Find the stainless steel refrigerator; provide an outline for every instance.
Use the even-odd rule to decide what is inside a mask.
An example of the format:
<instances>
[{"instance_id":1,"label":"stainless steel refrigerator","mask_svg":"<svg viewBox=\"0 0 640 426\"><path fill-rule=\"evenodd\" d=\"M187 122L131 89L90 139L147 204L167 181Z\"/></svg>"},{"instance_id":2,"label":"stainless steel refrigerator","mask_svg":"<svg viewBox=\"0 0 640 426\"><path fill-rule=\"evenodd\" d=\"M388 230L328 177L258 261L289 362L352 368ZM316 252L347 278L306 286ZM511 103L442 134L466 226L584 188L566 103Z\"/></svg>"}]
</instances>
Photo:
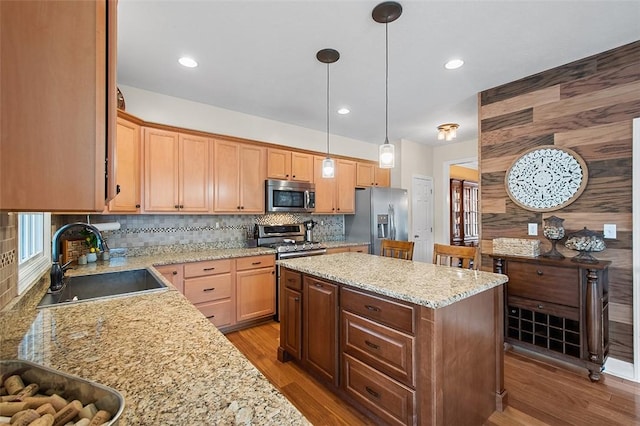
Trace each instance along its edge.
<instances>
[{"instance_id":1,"label":"stainless steel refrigerator","mask_svg":"<svg viewBox=\"0 0 640 426\"><path fill-rule=\"evenodd\" d=\"M364 189L357 189L355 195L355 215L345 215L345 236L347 240L356 241L370 241L370 253L380 255L380 243L381 239L387 239L408 241L408 191L405 189L372 187Z\"/></svg>"}]
</instances>

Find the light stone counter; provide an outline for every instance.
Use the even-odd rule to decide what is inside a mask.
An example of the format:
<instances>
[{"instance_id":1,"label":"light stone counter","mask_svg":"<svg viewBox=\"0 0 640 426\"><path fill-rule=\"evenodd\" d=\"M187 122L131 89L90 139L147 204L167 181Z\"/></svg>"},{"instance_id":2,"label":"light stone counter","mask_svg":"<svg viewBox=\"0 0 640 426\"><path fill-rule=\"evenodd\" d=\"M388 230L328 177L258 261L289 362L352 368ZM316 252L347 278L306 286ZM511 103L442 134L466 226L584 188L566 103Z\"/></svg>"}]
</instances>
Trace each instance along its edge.
<instances>
[{"instance_id":1,"label":"light stone counter","mask_svg":"<svg viewBox=\"0 0 640 426\"><path fill-rule=\"evenodd\" d=\"M37 310L36 306L49 284L46 277L25 294L0 312L0 359L25 359L107 385L121 392L127 401L119 425L232 425L236 424L273 425L309 425L308 421L187 299L172 287L167 291L143 295L136 295ZM154 264L171 263L274 253L260 249L240 249L236 250L213 250L209 253L174 254L161 257L118 259L77 268L70 272L81 274L143 268Z\"/></svg>"},{"instance_id":2,"label":"light stone counter","mask_svg":"<svg viewBox=\"0 0 640 426\"><path fill-rule=\"evenodd\" d=\"M281 266L354 287L435 309L449 305L478 293L505 283L509 278L505 275L436 265L352 252L290 259L277 261Z\"/></svg>"}]
</instances>

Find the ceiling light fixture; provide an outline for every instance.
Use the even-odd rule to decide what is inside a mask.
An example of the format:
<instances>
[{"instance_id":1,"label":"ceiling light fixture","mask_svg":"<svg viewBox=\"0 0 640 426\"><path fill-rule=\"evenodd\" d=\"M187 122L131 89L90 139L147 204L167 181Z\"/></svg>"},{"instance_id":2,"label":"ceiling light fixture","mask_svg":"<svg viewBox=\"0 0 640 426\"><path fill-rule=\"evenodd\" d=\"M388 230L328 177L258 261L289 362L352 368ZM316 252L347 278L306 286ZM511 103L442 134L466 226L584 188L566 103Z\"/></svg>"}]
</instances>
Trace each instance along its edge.
<instances>
[{"instance_id":1,"label":"ceiling light fixture","mask_svg":"<svg viewBox=\"0 0 640 426\"><path fill-rule=\"evenodd\" d=\"M188 68L194 68L198 66L198 64L194 59L187 57L182 57L178 59L178 62L182 65Z\"/></svg>"},{"instance_id":2,"label":"ceiling light fixture","mask_svg":"<svg viewBox=\"0 0 640 426\"><path fill-rule=\"evenodd\" d=\"M388 136L388 50L388 23L396 20L402 13L402 7L398 2L388 1L379 4L372 10L372 17L376 22L385 24L385 113L385 141L379 148L379 168L393 168L395 164L395 149L394 145L389 143Z\"/></svg>"},{"instance_id":3,"label":"ceiling light fixture","mask_svg":"<svg viewBox=\"0 0 640 426\"><path fill-rule=\"evenodd\" d=\"M338 108L337 113L341 115L345 115L350 113L350 110L348 108L344 107L343 107L339 109Z\"/></svg>"},{"instance_id":4,"label":"ceiling light fixture","mask_svg":"<svg viewBox=\"0 0 640 426\"><path fill-rule=\"evenodd\" d=\"M449 70L452 70L460 68L464 63L464 61L460 59L453 59L445 63L444 67Z\"/></svg>"},{"instance_id":5,"label":"ceiling light fixture","mask_svg":"<svg viewBox=\"0 0 640 426\"><path fill-rule=\"evenodd\" d=\"M327 64L327 99L326 110L327 118L326 122L327 130L327 156L325 160L323 160L322 167L322 178L334 178L335 170L334 160L330 158L329 153L330 117L329 109L330 103L330 80L329 65L336 62L340 58L339 52L333 49L323 49L317 52L316 57L320 62Z\"/></svg>"},{"instance_id":6,"label":"ceiling light fixture","mask_svg":"<svg viewBox=\"0 0 640 426\"><path fill-rule=\"evenodd\" d=\"M450 141L455 138L456 138L457 134L457 129L459 128L459 124L453 123L446 123L438 126L438 133L437 140L443 140Z\"/></svg>"}]
</instances>

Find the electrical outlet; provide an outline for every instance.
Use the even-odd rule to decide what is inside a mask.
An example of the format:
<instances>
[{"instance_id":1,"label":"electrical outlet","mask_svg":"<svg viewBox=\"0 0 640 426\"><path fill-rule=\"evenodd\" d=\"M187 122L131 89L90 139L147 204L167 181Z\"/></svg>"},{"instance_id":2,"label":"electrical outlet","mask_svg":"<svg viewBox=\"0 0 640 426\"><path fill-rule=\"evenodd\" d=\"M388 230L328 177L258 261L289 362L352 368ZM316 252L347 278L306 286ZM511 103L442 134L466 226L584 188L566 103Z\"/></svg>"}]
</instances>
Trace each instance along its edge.
<instances>
[{"instance_id":1,"label":"electrical outlet","mask_svg":"<svg viewBox=\"0 0 640 426\"><path fill-rule=\"evenodd\" d=\"M218 229L220 228L220 226L219 222L216 222L215 224L215 228Z\"/></svg>"},{"instance_id":2,"label":"electrical outlet","mask_svg":"<svg viewBox=\"0 0 640 426\"><path fill-rule=\"evenodd\" d=\"M536 223L529 223L528 226L528 235L533 236L539 235L538 234L538 224Z\"/></svg>"},{"instance_id":3,"label":"electrical outlet","mask_svg":"<svg viewBox=\"0 0 640 426\"><path fill-rule=\"evenodd\" d=\"M616 239L616 224L604 224L603 230L604 238L611 239Z\"/></svg>"}]
</instances>

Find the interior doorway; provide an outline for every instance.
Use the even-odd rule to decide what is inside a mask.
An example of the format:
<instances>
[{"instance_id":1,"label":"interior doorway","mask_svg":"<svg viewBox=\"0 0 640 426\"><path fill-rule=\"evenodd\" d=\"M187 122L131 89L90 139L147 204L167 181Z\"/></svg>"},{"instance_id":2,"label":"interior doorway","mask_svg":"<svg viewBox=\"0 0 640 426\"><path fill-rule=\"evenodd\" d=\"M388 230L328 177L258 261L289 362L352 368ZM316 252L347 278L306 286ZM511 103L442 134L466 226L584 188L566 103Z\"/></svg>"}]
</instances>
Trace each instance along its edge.
<instances>
[{"instance_id":1,"label":"interior doorway","mask_svg":"<svg viewBox=\"0 0 640 426\"><path fill-rule=\"evenodd\" d=\"M442 204L442 226L440 239L443 243L448 244L450 243L450 235L451 225L450 216L451 208L450 189L449 185L451 177L450 170L451 166L459 166L478 169L478 157L467 157L467 158L445 161L443 163L442 198L447 201Z\"/></svg>"},{"instance_id":2,"label":"interior doorway","mask_svg":"<svg viewBox=\"0 0 640 426\"><path fill-rule=\"evenodd\" d=\"M412 197L412 234L409 239L414 241L414 251L413 260L430 263L433 255L432 253L434 240L433 229L433 179L427 176L413 175L411 191Z\"/></svg>"}]
</instances>

